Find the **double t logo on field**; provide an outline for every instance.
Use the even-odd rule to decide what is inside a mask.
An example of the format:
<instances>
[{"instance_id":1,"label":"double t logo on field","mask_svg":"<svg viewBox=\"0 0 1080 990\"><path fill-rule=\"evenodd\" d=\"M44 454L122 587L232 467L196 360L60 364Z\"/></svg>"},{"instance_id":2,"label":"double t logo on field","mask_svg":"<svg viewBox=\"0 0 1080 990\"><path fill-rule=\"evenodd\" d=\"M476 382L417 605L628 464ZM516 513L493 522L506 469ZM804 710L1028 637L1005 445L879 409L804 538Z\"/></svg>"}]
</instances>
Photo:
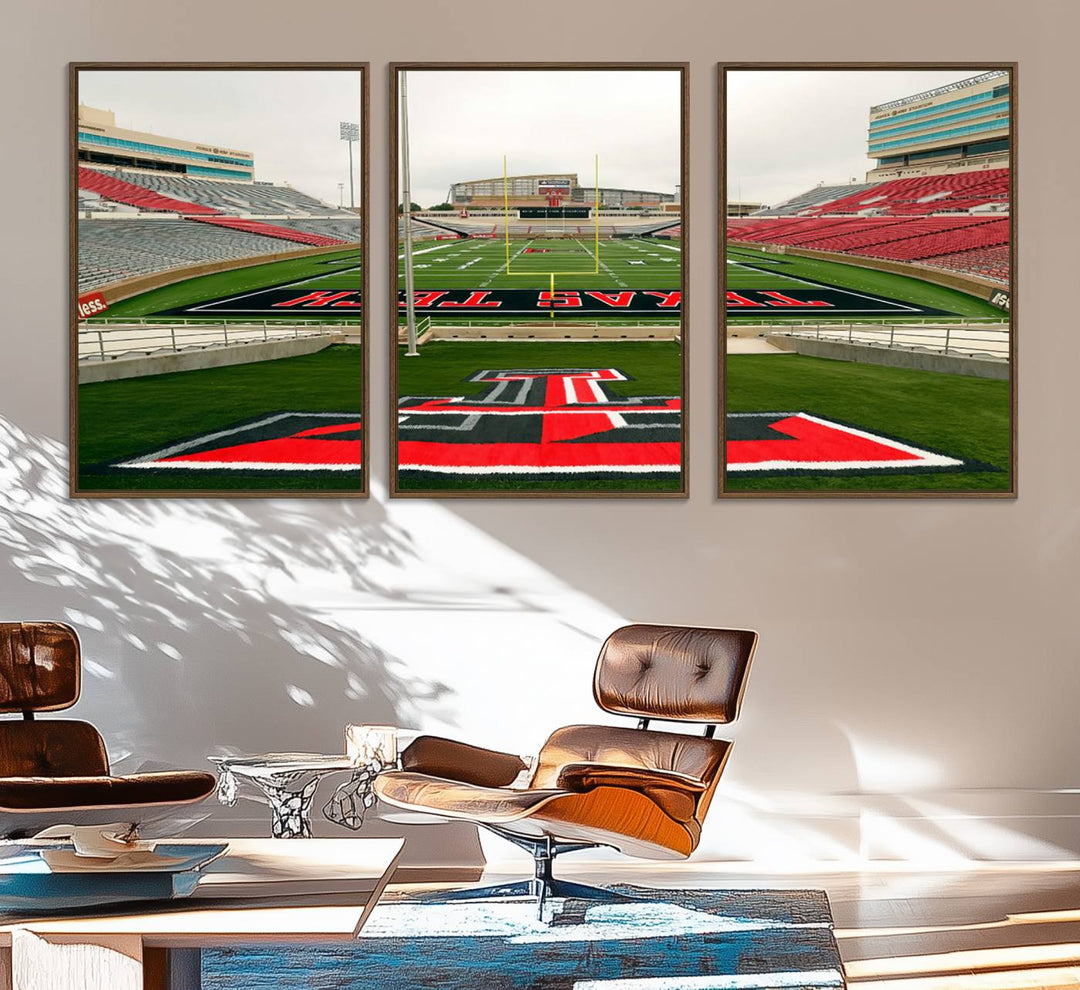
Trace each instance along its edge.
<instances>
[{"instance_id":1,"label":"double t logo on field","mask_svg":"<svg viewBox=\"0 0 1080 990\"><path fill-rule=\"evenodd\" d=\"M399 400L398 467L405 474L496 476L571 476L575 478L668 477L679 474L682 463L682 402L678 396L620 397L613 386L630 379L617 369L538 369L479 370L468 379L485 386L478 396L406 397ZM799 411L730 413L727 418L726 468L729 473L755 476L796 473L833 474L985 470L994 468L866 430ZM213 470L271 472L360 471L362 427L356 414L282 412L191 439L112 465L119 469Z\"/></svg>"},{"instance_id":2,"label":"double t logo on field","mask_svg":"<svg viewBox=\"0 0 1080 990\"><path fill-rule=\"evenodd\" d=\"M399 401L398 464L401 472L482 475L564 475L602 477L678 474L681 466L681 399L677 397L618 397L609 384L628 380L619 370L609 369L537 369L479 370L468 380L489 384L480 395L465 397L405 397Z\"/></svg>"}]
</instances>

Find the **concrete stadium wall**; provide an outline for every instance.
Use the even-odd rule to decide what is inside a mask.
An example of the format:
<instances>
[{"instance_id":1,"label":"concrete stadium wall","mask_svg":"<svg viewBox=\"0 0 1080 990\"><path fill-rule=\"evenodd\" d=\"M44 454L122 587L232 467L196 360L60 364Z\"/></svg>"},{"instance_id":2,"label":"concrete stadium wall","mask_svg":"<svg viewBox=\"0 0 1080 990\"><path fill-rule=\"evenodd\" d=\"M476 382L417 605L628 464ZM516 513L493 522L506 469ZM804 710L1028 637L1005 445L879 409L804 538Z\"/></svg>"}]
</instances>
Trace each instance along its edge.
<instances>
[{"instance_id":1,"label":"concrete stadium wall","mask_svg":"<svg viewBox=\"0 0 1080 990\"><path fill-rule=\"evenodd\" d=\"M315 353L339 341L339 335L312 335L290 339L194 349L175 352L162 352L110 360L81 363L78 368L78 384L82 384L135 378L175 372L253 363Z\"/></svg>"},{"instance_id":2,"label":"concrete stadium wall","mask_svg":"<svg viewBox=\"0 0 1080 990\"><path fill-rule=\"evenodd\" d=\"M889 348L851 342L811 338L795 334L769 333L764 335L767 342L779 349L805 355L860 363L947 373L1002 380L1009 380L1009 369L1007 362L985 358L957 355L949 355L898 347Z\"/></svg>"},{"instance_id":3,"label":"concrete stadium wall","mask_svg":"<svg viewBox=\"0 0 1080 990\"><path fill-rule=\"evenodd\" d=\"M543 325L530 326L526 325L479 327L444 326L433 322L430 326L430 339L443 340L581 340L673 340L678 336L679 328L677 324L642 327L595 326L591 327L563 327Z\"/></svg>"},{"instance_id":4,"label":"concrete stadium wall","mask_svg":"<svg viewBox=\"0 0 1080 990\"><path fill-rule=\"evenodd\" d=\"M782 249L784 254L835 262L912 277L957 290L984 300L991 301L996 293L1009 292L1009 287L976 276L947 272L926 266L836 252L825 251L782 245L764 245L757 242L736 242L742 247L750 249L757 247L770 250Z\"/></svg>"},{"instance_id":5,"label":"concrete stadium wall","mask_svg":"<svg viewBox=\"0 0 1080 990\"><path fill-rule=\"evenodd\" d=\"M358 243L354 245L347 244L313 247L279 252L247 258L200 264L170 269L121 281L89 291L100 292L109 306L115 303L151 290L199 276L240 269L263 264L337 252L353 247L359 247Z\"/></svg>"}]
</instances>

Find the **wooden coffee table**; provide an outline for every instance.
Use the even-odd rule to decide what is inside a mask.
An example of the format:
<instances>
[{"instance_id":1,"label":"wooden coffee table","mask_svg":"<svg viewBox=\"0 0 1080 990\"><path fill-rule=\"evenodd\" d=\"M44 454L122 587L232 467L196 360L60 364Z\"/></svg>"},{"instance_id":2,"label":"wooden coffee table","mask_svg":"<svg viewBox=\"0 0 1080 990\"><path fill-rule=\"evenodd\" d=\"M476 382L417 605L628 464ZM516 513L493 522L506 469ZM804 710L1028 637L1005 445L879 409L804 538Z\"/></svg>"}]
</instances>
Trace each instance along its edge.
<instances>
[{"instance_id":1,"label":"wooden coffee table","mask_svg":"<svg viewBox=\"0 0 1080 990\"><path fill-rule=\"evenodd\" d=\"M210 865L190 897L124 911L60 917L0 917L0 990L37 990L70 986L88 990L199 990L202 948L259 942L301 943L350 941L359 933L394 872L404 839L313 839L300 843L284 839L183 840L187 844L228 842L230 851Z\"/></svg>"}]
</instances>

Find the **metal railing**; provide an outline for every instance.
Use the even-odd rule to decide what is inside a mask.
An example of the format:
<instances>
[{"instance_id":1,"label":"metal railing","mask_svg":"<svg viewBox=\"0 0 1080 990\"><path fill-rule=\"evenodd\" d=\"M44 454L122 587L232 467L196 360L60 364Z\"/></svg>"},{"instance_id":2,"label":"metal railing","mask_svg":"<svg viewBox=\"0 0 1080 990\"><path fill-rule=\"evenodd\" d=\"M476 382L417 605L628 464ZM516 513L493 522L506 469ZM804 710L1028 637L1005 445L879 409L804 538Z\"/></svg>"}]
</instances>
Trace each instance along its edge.
<instances>
[{"instance_id":1,"label":"metal railing","mask_svg":"<svg viewBox=\"0 0 1080 990\"><path fill-rule=\"evenodd\" d=\"M118 325L128 326L159 325L175 325L179 326L211 324L221 325L222 318L213 316L201 317L150 316L146 317L113 317L97 316L80 322L80 329L87 327ZM316 326L331 324L347 326L354 325L361 325L363 321L361 317L349 317L336 314L332 317L305 319L286 316L279 318L259 321L254 319L242 321L245 325L261 325Z\"/></svg>"},{"instance_id":2,"label":"metal railing","mask_svg":"<svg viewBox=\"0 0 1080 990\"><path fill-rule=\"evenodd\" d=\"M984 357L1008 361L1010 350L1010 329L1008 325L980 326L961 326L950 324L915 326L906 323L885 325L849 324L840 326L833 324L796 328L786 325L773 327L767 335L842 342L876 347L926 351L934 353Z\"/></svg>"},{"instance_id":3,"label":"metal railing","mask_svg":"<svg viewBox=\"0 0 1080 990\"><path fill-rule=\"evenodd\" d=\"M544 311L540 311L533 317L519 316L515 318L488 318L472 320L458 318L447 313L441 318L435 318L432 325L436 328L450 326L458 328L474 328L516 326L551 327L560 329L565 328L589 328L609 326L647 328L647 327L680 325L681 321L679 316L666 317L662 316L651 317L647 320L603 316L593 319L568 320L560 316L553 320L549 319ZM406 324L399 320L399 328Z\"/></svg>"},{"instance_id":4,"label":"metal railing","mask_svg":"<svg viewBox=\"0 0 1080 990\"><path fill-rule=\"evenodd\" d=\"M214 324L200 323L134 323L106 325L102 322L79 324L77 337L79 362L106 361L125 356L146 356L160 352L176 352L234 345L253 344L304 337L329 336L340 332L341 328L327 324L277 323L271 321L260 323L237 323L221 321Z\"/></svg>"},{"instance_id":5,"label":"metal railing","mask_svg":"<svg viewBox=\"0 0 1080 990\"><path fill-rule=\"evenodd\" d=\"M999 326L1004 324L1001 316L976 317L937 317L904 318L902 324L897 322L896 315L879 317L869 316L859 316L859 325L874 324L916 326L941 326L948 324L955 327L976 326ZM821 325L846 327L851 321L838 316L834 322L819 315L801 319L785 319L782 324L778 324L775 317L748 317L738 316L728 313L728 324L731 328L747 326L775 326L779 328L798 327L815 327Z\"/></svg>"}]
</instances>

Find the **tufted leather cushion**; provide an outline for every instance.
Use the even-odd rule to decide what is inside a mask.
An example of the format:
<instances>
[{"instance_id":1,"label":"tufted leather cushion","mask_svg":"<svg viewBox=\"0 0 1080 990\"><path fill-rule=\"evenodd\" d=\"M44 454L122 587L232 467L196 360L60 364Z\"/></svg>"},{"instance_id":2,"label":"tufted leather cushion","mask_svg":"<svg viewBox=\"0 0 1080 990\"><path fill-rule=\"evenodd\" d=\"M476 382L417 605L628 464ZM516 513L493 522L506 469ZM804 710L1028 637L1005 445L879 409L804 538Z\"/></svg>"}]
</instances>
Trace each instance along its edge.
<instances>
[{"instance_id":1,"label":"tufted leather cushion","mask_svg":"<svg viewBox=\"0 0 1080 990\"><path fill-rule=\"evenodd\" d=\"M35 711L52 711L70 707L78 700L80 689L80 651L78 636L70 626L56 622L0 622L0 712Z\"/></svg>"},{"instance_id":2,"label":"tufted leather cushion","mask_svg":"<svg viewBox=\"0 0 1080 990\"><path fill-rule=\"evenodd\" d=\"M95 728L89 723L73 720L49 720L0 722L0 777L56 777L87 776L108 774L108 761L103 741Z\"/></svg>"},{"instance_id":3,"label":"tufted leather cushion","mask_svg":"<svg viewBox=\"0 0 1080 990\"><path fill-rule=\"evenodd\" d=\"M570 765L588 763L645 770L669 771L702 781L708 788L718 776L731 744L727 741L680 733L638 730L622 726L574 725L561 728L552 733L540 751L530 788L556 788L563 769Z\"/></svg>"},{"instance_id":4,"label":"tufted leather cushion","mask_svg":"<svg viewBox=\"0 0 1080 990\"><path fill-rule=\"evenodd\" d=\"M495 788L509 785L527 765L519 756L487 749L440 737L424 735L417 738L401 753L402 768L429 776L464 782L478 786Z\"/></svg>"},{"instance_id":5,"label":"tufted leather cushion","mask_svg":"<svg viewBox=\"0 0 1080 990\"><path fill-rule=\"evenodd\" d=\"M216 778L211 774L195 771L172 771L118 776L69 776L61 777L19 776L0 779L0 811L18 812L78 810L115 807L120 818L127 808L199 802L211 794L216 786Z\"/></svg>"},{"instance_id":6,"label":"tufted leather cushion","mask_svg":"<svg viewBox=\"0 0 1080 990\"><path fill-rule=\"evenodd\" d=\"M594 677L594 696L600 708L614 713L669 720L726 723L737 717L747 674L758 636L754 631L637 624L620 628L611 634L601 649Z\"/></svg>"}]
</instances>

